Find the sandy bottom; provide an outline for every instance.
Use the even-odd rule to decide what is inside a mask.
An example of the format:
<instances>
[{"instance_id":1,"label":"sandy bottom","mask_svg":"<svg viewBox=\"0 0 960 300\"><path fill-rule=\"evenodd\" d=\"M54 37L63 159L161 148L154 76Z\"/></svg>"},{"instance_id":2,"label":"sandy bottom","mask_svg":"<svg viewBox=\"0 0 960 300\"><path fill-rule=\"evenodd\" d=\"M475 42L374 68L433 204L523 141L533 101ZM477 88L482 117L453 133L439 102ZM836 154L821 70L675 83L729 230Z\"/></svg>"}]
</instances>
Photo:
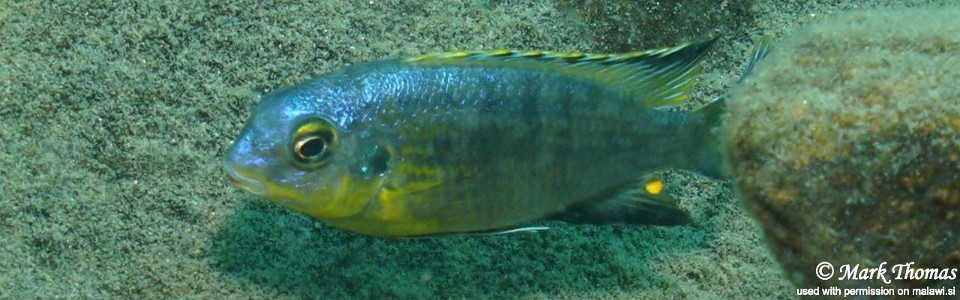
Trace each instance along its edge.
<instances>
[{"instance_id":1,"label":"sandy bottom","mask_svg":"<svg viewBox=\"0 0 960 300\"><path fill-rule=\"evenodd\" d=\"M683 172L669 177L683 203L698 221L694 226L666 227L612 225L594 226L547 223L548 231L507 235L411 239L380 239L345 233L232 188L219 169L218 159L242 126L259 93L304 80L354 62L442 50L512 48L610 52L656 47L721 34L723 39L709 57L691 106L721 94L737 80L753 38L766 33L777 37L839 10L874 6L871 2L833 6L751 6L728 0L716 5L561 1L512 4L501 1L472 1L452 6L446 1L424 1L400 4L396 1L325 2L317 5L263 5L254 0L214 5L201 2L176 4L50 4L47 0L0 5L0 176L0 298L499 298L597 298L688 298L759 299L792 298L795 293L763 242L760 228L733 196L728 183Z\"/></svg>"}]
</instances>

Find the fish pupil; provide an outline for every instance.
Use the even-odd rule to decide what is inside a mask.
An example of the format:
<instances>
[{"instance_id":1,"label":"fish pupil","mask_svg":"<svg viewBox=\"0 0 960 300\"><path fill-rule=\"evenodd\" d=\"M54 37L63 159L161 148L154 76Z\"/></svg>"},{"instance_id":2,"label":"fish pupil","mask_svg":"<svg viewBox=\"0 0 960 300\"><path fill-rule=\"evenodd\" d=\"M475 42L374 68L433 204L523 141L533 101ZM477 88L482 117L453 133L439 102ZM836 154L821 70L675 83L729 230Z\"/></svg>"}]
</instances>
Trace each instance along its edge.
<instances>
[{"instance_id":1,"label":"fish pupil","mask_svg":"<svg viewBox=\"0 0 960 300\"><path fill-rule=\"evenodd\" d=\"M326 149L326 143L321 137L316 136L310 137L304 140L300 145L298 152L300 157L307 159L316 159L324 153Z\"/></svg>"}]
</instances>

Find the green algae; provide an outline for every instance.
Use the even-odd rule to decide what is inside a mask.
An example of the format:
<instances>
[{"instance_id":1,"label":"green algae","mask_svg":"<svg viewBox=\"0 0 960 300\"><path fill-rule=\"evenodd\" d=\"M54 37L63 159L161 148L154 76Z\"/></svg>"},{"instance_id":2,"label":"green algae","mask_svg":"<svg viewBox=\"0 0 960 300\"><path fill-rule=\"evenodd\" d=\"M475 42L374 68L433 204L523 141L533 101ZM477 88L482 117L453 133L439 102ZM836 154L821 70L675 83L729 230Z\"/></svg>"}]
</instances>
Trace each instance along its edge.
<instances>
[{"instance_id":1,"label":"green algae","mask_svg":"<svg viewBox=\"0 0 960 300\"><path fill-rule=\"evenodd\" d=\"M950 236L960 227L960 139L960 91L955 84L960 80L960 22L960 8L936 9L893 9L850 12L813 25L778 44L753 77L731 95L727 128L729 159L737 178L740 194L765 227L770 244L795 284L800 287L856 287L879 286L907 288L949 285L945 280L898 280L885 284L877 280L819 280L813 272L821 261L875 267L884 262L895 264L915 262L922 268L960 268L960 244Z\"/></svg>"}]
</instances>

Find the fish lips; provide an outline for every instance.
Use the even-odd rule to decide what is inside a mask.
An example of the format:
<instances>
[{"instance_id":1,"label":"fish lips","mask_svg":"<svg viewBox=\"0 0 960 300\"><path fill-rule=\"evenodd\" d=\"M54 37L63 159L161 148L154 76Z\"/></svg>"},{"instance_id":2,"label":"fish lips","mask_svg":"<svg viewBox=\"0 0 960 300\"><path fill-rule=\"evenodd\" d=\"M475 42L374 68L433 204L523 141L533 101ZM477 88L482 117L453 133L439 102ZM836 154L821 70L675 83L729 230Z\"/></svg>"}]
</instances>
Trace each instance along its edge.
<instances>
[{"instance_id":1,"label":"fish lips","mask_svg":"<svg viewBox=\"0 0 960 300\"><path fill-rule=\"evenodd\" d=\"M230 181L242 189L257 196L264 197L267 193L266 187L263 182L245 175L239 171L237 169L234 164L227 158L221 160L221 162L223 169Z\"/></svg>"}]
</instances>

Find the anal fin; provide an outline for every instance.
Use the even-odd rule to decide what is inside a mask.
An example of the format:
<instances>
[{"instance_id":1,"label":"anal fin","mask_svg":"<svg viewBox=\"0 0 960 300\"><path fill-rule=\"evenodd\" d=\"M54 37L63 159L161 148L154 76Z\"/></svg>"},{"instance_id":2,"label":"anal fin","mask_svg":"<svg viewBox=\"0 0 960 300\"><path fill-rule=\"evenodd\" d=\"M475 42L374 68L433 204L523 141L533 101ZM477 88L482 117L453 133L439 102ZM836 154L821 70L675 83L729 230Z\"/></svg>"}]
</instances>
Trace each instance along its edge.
<instances>
[{"instance_id":1,"label":"anal fin","mask_svg":"<svg viewBox=\"0 0 960 300\"><path fill-rule=\"evenodd\" d=\"M618 223L660 225L683 225L692 223L689 213L680 208L676 200L671 197L659 175L652 174L645 177L592 198L572 207L565 211L553 216L548 219L578 224L605 224Z\"/></svg>"}]
</instances>

